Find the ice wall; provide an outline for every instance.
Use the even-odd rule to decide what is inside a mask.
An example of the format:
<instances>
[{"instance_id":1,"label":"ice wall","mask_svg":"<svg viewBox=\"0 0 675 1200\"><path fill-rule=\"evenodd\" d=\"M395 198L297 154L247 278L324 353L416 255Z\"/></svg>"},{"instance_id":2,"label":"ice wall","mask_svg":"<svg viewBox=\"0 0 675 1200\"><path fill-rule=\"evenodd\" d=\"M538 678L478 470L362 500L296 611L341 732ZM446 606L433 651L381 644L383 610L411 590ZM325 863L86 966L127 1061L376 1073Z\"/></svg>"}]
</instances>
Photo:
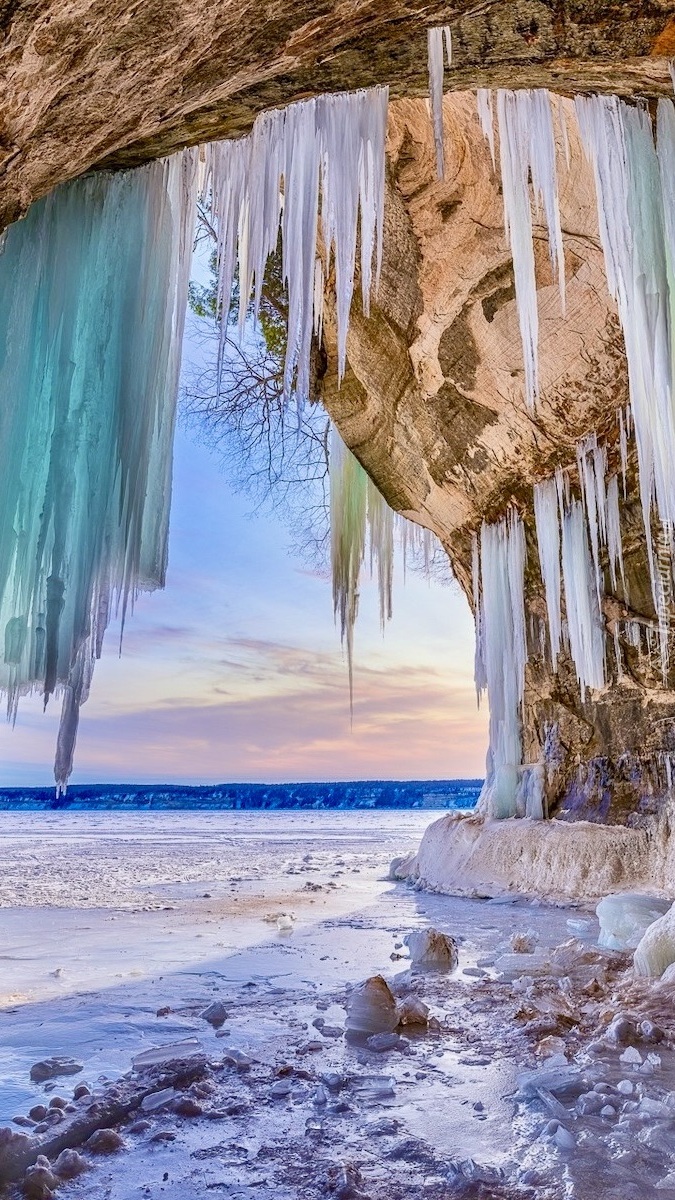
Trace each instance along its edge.
<instances>
[{"instance_id":1,"label":"ice wall","mask_svg":"<svg viewBox=\"0 0 675 1200\"><path fill-rule=\"evenodd\" d=\"M527 656L524 598L524 581L526 553L524 527L519 516L513 508L506 518L494 524L483 523L480 540L480 580L474 580L474 591L478 598L476 665L476 678L479 691L486 687L490 709L489 744L485 785L479 803L481 810L490 816L500 818L516 815L522 756L521 733L521 716Z\"/></svg>"},{"instance_id":2,"label":"ice wall","mask_svg":"<svg viewBox=\"0 0 675 1200\"><path fill-rule=\"evenodd\" d=\"M134 172L92 175L62 187L31 207L25 219L8 229L0 259L0 475L0 628L5 635L0 662L0 686L7 696L9 717L14 717L20 695L33 691L64 696L55 767L57 789L65 788L71 769L80 705L87 697L94 662L113 611L126 612L138 591L162 586L165 576L175 410L194 221L197 152L188 151Z\"/></svg>"}]
</instances>

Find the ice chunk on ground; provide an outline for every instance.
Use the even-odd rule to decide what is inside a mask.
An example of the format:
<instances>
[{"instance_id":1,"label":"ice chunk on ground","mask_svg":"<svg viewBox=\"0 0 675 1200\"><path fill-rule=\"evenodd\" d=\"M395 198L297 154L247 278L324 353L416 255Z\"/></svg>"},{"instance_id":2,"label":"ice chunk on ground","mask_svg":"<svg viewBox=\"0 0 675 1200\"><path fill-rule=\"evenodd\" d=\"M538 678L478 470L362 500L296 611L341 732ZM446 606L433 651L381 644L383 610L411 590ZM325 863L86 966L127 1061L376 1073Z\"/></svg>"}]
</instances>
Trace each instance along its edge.
<instances>
[{"instance_id":1,"label":"ice chunk on ground","mask_svg":"<svg viewBox=\"0 0 675 1200\"><path fill-rule=\"evenodd\" d=\"M662 976L664 972L675 960L675 905L672 905L666 913L648 927L636 948L634 958L634 970L637 975L655 978Z\"/></svg>"},{"instance_id":2,"label":"ice chunk on ground","mask_svg":"<svg viewBox=\"0 0 675 1200\"><path fill-rule=\"evenodd\" d=\"M454 969L458 960L456 944L452 938L430 926L428 929L415 931L409 934L404 940L409 949L413 966L421 969L447 971Z\"/></svg>"},{"instance_id":3,"label":"ice chunk on ground","mask_svg":"<svg viewBox=\"0 0 675 1200\"><path fill-rule=\"evenodd\" d=\"M599 945L612 950L635 949L649 926L666 913L671 906L671 901L663 898L634 892L622 892L610 895L601 900L597 906L596 911L600 924Z\"/></svg>"},{"instance_id":4,"label":"ice chunk on ground","mask_svg":"<svg viewBox=\"0 0 675 1200\"><path fill-rule=\"evenodd\" d=\"M181 1041L169 1043L149 1049L133 1057L132 1062L134 1070L141 1070L153 1066L190 1057L203 1052L203 1047L197 1038L189 1038Z\"/></svg>"},{"instance_id":5,"label":"ice chunk on ground","mask_svg":"<svg viewBox=\"0 0 675 1200\"><path fill-rule=\"evenodd\" d=\"M399 1022L395 999L388 984L381 975L377 975L356 986L350 994L347 1003L347 1030L354 1033L371 1034L382 1032L393 1032Z\"/></svg>"}]
</instances>

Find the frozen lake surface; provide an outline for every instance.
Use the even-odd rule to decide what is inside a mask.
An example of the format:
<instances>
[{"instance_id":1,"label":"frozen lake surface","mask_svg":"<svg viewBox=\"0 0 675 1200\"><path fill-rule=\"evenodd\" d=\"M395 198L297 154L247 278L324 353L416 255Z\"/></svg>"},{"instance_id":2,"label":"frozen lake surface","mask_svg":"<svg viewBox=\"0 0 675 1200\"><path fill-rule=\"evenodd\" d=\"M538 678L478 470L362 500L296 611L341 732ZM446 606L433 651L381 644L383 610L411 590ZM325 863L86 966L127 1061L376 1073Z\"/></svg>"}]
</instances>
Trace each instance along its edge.
<instances>
[{"instance_id":1,"label":"frozen lake surface","mask_svg":"<svg viewBox=\"0 0 675 1200\"><path fill-rule=\"evenodd\" d=\"M204 1115L188 1119L169 1104L121 1128L125 1149L94 1164L82 1179L59 1186L58 1196L192 1200L212 1194L240 1199L309 1200L320 1197L517 1197L639 1200L667 1195L663 1182L674 1163L675 1070L668 1031L660 1044L639 1047L640 1064L622 1063L623 1044L588 1051L619 1006L641 1013L665 1003L631 983L626 956L597 951L595 914L514 896L490 900L430 895L387 880L390 859L416 846L431 816L428 812L2 813L0 828L0 1126L84 1082L99 1093L130 1072L134 1056L152 1047L195 1038L210 1061L208 1081L193 1085ZM345 1009L350 987L381 972L399 997L415 995L429 1006L433 1025L427 1030L406 1029L398 1044L384 1053L345 1040ZM457 939L460 963L449 975L411 973L403 937L431 925ZM518 1076L557 1052L567 1054L572 1080L517 1096ZM31 1065L54 1055L71 1056L83 1068L73 1077L31 1082ZM613 1117L581 1112L595 1086L616 1098ZM216 999L224 1004L228 1018L218 1031L199 1014ZM224 1051L247 1054L250 1069L239 1071ZM513 951L513 935L527 935L528 952ZM334 1094L321 1082L326 1077L342 1081Z\"/></svg>"}]
</instances>

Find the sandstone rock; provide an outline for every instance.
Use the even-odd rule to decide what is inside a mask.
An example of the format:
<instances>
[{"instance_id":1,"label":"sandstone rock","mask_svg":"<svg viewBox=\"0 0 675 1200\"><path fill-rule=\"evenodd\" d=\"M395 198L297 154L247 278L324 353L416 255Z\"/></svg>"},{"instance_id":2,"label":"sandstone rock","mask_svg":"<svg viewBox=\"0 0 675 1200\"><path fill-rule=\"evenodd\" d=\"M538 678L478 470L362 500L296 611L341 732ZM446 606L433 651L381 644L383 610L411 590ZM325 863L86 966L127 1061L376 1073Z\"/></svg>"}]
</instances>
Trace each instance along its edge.
<instances>
[{"instance_id":1,"label":"sandstone rock","mask_svg":"<svg viewBox=\"0 0 675 1200\"><path fill-rule=\"evenodd\" d=\"M54 1056L36 1063L31 1067L30 1078L35 1082L43 1082L52 1078L79 1073L83 1068L82 1064L67 1056Z\"/></svg>"}]
</instances>

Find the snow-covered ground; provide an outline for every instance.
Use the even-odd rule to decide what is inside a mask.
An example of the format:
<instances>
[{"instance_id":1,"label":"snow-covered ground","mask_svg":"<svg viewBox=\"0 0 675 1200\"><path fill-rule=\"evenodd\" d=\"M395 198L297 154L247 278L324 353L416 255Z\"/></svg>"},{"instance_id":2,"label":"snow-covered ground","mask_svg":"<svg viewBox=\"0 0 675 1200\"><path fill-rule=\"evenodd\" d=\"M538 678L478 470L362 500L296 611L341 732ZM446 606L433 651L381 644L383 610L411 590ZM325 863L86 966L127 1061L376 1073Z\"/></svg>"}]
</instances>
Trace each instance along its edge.
<instances>
[{"instance_id":1,"label":"snow-covered ground","mask_svg":"<svg viewBox=\"0 0 675 1200\"><path fill-rule=\"evenodd\" d=\"M124 1146L108 1157L82 1151L91 1166L81 1178L58 1186L59 1198L201 1200L211 1194L244 1200L286 1200L484 1197L657 1200L675 1164L675 1064L670 1046L672 1002L657 985L631 980L629 956L597 949L594 911L511 896L483 900L434 895L386 879L389 861L417 845L430 813L177 813L163 814L3 814L0 832L0 1124L31 1134L31 1127L11 1123L39 1102L70 1098L83 1080L105 1101L113 1082L130 1074L133 1057L149 1048L194 1038L207 1059L203 1078L169 1095L165 1104L118 1125ZM379 1050L344 1038L349 988L381 972L399 997L417 995L430 1007L429 1029L406 1029L391 1049ZM431 925L457 939L460 965L449 974L414 974L403 941L405 934ZM42 1083L30 1081L30 1066L51 1056L71 1056L83 1070ZM569 1067L528 1083L521 1077L554 1053L567 1055ZM613 1040L606 1030L618 1009L628 1014L629 1040ZM219 1029L199 1015L217 999L228 1014ZM650 1041L634 1022L648 1015L661 1027Z\"/></svg>"}]
</instances>

